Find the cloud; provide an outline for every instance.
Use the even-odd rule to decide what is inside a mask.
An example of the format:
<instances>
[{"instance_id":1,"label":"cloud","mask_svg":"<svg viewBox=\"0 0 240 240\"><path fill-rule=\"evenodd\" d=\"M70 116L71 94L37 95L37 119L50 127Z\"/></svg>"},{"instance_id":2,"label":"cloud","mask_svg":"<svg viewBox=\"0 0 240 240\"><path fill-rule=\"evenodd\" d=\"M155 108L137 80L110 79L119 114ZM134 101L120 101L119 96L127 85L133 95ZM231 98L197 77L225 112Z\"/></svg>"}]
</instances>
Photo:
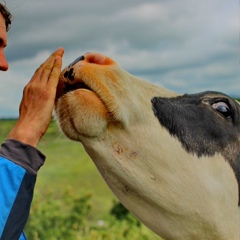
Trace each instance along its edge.
<instances>
[{"instance_id":1,"label":"cloud","mask_svg":"<svg viewBox=\"0 0 240 240\"><path fill-rule=\"evenodd\" d=\"M40 0L8 0L7 4L14 17L13 25L9 33L9 41L6 53L11 68L9 73L1 73L5 85L0 91L2 98L10 96L5 94L11 88L17 97L21 99L21 90L31 77L35 70L53 50L60 46L65 47L65 52L63 66L67 65L79 56L89 51L96 51L107 55L115 60L124 68L131 73L142 78L180 93L204 91L208 89L221 91L234 96L240 96L239 69L239 34L238 3L233 1L218 0L208 1L174 0L126 1L94 0L90 2L86 0ZM16 110L8 111L12 115L17 115L18 101L9 100L8 104L1 102L0 113L6 112L7 107ZM14 83L12 87L10 81Z\"/></svg>"}]
</instances>

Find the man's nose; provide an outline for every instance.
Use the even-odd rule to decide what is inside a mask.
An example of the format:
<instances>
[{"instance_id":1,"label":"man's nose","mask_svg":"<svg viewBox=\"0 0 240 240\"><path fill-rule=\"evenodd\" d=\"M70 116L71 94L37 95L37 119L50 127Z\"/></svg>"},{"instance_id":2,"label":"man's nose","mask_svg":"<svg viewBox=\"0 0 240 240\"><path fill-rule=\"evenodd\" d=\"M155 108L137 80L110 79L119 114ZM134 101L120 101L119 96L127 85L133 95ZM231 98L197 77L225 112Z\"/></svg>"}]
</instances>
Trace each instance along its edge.
<instances>
[{"instance_id":1,"label":"man's nose","mask_svg":"<svg viewBox=\"0 0 240 240\"><path fill-rule=\"evenodd\" d=\"M8 63L4 53L3 51L4 50L0 51L0 70L3 71L7 71L9 66L8 67Z\"/></svg>"}]
</instances>

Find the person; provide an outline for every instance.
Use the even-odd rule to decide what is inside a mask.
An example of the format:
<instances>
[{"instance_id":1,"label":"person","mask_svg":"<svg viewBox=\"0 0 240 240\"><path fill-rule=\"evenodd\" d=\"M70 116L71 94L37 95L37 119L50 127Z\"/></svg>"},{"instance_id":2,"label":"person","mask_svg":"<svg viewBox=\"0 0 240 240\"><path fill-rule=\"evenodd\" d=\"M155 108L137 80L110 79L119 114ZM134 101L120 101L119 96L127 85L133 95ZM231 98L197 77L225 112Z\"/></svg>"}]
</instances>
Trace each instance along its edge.
<instances>
[{"instance_id":1,"label":"person","mask_svg":"<svg viewBox=\"0 0 240 240\"><path fill-rule=\"evenodd\" d=\"M51 120L57 86L62 64L62 57L64 53L64 48L59 48L37 69L29 83L25 86L21 103L19 109L19 119L7 138L2 145L0 151L0 240L21 240L26 239L23 230L28 218L31 204L38 170L44 163L45 157L36 147L38 142L45 133L49 125ZM8 63L4 54L4 50L7 45L7 33L11 24L12 17L5 5L0 3L0 71L8 71Z\"/></svg>"}]
</instances>

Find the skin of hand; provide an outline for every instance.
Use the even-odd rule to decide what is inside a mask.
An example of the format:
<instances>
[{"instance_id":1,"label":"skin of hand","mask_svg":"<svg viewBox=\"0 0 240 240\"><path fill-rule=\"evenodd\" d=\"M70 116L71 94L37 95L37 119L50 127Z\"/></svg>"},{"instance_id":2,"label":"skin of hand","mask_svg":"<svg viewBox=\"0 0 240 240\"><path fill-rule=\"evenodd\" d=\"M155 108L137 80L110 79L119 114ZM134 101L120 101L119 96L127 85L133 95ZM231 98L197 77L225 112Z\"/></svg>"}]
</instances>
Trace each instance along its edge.
<instances>
[{"instance_id":1,"label":"skin of hand","mask_svg":"<svg viewBox=\"0 0 240 240\"><path fill-rule=\"evenodd\" d=\"M64 48L58 48L36 71L33 76L29 83L25 86L22 99L19 110L19 118L15 126L9 134L8 139L14 139L30 145L36 147L37 143L46 132L51 120L54 104L56 93L57 85L58 83L62 65L62 57L64 53Z\"/></svg>"}]
</instances>

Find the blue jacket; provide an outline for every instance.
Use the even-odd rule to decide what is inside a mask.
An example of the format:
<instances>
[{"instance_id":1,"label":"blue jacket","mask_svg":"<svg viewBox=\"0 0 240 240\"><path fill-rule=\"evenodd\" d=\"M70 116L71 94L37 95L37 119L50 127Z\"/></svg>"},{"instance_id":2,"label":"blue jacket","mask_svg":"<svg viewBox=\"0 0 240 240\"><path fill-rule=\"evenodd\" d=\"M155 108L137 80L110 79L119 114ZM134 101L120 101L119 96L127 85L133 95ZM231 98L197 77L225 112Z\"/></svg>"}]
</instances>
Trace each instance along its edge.
<instances>
[{"instance_id":1,"label":"blue jacket","mask_svg":"<svg viewBox=\"0 0 240 240\"><path fill-rule=\"evenodd\" d=\"M28 218L31 204L38 170L43 164L45 160L45 156L35 148L31 146L15 140L6 140L2 145L0 151L0 240L22 240L26 239L23 230Z\"/></svg>"}]
</instances>

